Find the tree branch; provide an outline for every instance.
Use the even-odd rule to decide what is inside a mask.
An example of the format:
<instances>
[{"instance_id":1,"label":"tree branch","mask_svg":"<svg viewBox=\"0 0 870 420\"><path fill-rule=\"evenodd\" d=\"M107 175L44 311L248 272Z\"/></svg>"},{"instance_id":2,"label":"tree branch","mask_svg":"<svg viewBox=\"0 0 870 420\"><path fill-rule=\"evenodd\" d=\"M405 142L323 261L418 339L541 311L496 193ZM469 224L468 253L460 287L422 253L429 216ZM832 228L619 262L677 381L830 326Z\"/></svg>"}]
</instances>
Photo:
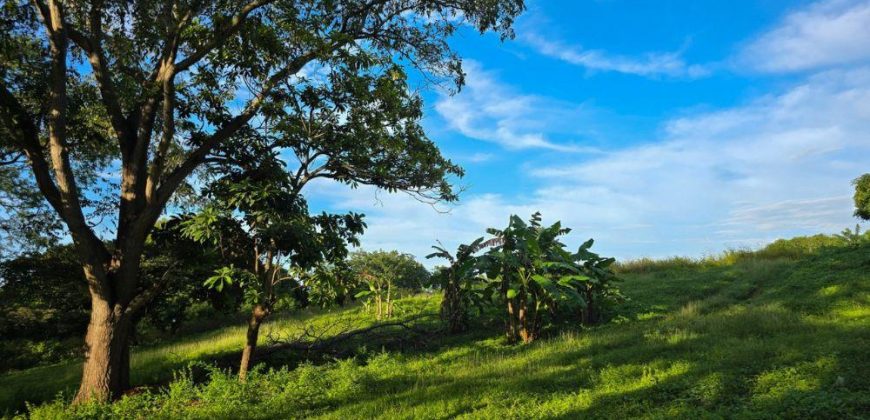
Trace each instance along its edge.
<instances>
[{"instance_id":1,"label":"tree branch","mask_svg":"<svg viewBox=\"0 0 870 420\"><path fill-rule=\"evenodd\" d=\"M238 13L228 19L230 23L224 27L216 27L214 37L208 42L175 65L175 74L185 71L195 64L216 47L220 46L223 42L238 30L250 14L255 10L274 1L275 0L253 0L242 7Z\"/></svg>"},{"instance_id":2,"label":"tree branch","mask_svg":"<svg viewBox=\"0 0 870 420\"><path fill-rule=\"evenodd\" d=\"M28 114L7 87L4 81L0 78L0 116L13 135L12 140L15 145L24 151L41 192L52 207L62 218L64 216L60 193L51 176L51 172L38 139L39 133L32 116Z\"/></svg>"},{"instance_id":3,"label":"tree branch","mask_svg":"<svg viewBox=\"0 0 870 420\"><path fill-rule=\"evenodd\" d=\"M244 110L211 135L195 150L189 154L185 161L173 170L158 187L156 194L156 200L148 206L146 213L149 213L142 222L148 225L153 224L152 220L156 220L162 210L163 206L186 177L191 174L213 148L233 135L257 114L263 102L279 82L289 76L298 72L306 64L316 57L316 53L310 52L295 59L284 68L272 75L263 85L263 89L252 99Z\"/></svg>"},{"instance_id":4,"label":"tree branch","mask_svg":"<svg viewBox=\"0 0 870 420\"><path fill-rule=\"evenodd\" d=\"M62 6L55 0L50 0L47 6L44 10L37 0L33 0L43 14L43 21L49 36L49 42L51 63L50 82L50 98L48 112L48 132L49 148L57 191L59 195L60 215L66 223L77 249L85 264L85 274L92 289L95 293L108 297L110 293L105 274L105 264L108 259L108 253L103 243L86 222L82 209L75 177L72 170L66 138L67 70L68 39ZM41 176L34 165L34 171L41 189L43 182L38 181ZM45 197L55 192L50 187Z\"/></svg>"},{"instance_id":5,"label":"tree branch","mask_svg":"<svg viewBox=\"0 0 870 420\"><path fill-rule=\"evenodd\" d=\"M149 287L134 297L130 302L125 310L125 315L129 316L135 314L151 301L155 297L160 293L167 283L168 276L178 264L177 260L171 264L162 275L160 279L154 283Z\"/></svg>"},{"instance_id":6,"label":"tree branch","mask_svg":"<svg viewBox=\"0 0 870 420\"><path fill-rule=\"evenodd\" d=\"M107 60L102 48L102 1L94 1L89 12L89 37L72 27L67 27L67 32L71 40L86 53L99 89L101 100L106 111L110 118L112 126L121 144L122 151L130 146L124 143L128 137L129 128L121 106L115 85L111 78Z\"/></svg>"}]
</instances>

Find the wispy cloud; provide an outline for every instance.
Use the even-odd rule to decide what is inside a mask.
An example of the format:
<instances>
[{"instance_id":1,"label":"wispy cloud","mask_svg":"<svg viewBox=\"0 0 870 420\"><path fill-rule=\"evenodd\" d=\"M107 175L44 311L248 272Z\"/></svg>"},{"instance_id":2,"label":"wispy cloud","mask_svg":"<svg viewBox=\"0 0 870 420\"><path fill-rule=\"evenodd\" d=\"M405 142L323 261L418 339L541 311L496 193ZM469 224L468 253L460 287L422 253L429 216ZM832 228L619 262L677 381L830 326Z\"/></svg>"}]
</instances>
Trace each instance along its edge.
<instances>
[{"instance_id":1,"label":"wispy cloud","mask_svg":"<svg viewBox=\"0 0 870 420\"><path fill-rule=\"evenodd\" d=\"M737 61L739 65L758 71L778 73L809 70L870 61L870 1L826 0L790 13L777 25L747 45L740 53Z\"/></svg>"},{"instance_id":2,"label":"wispy cloud","mask_svg":"<svg viewBox=\"0 0 870 420\"><path fill-rule=\"evenodd\" d=\"M526 215L542 210L546 221L560 220L575 230L568 241L571 246L593 236L600 251L617 257L662 256L677 254L698 255L720 251L725 246L758 246L780 237L822 232L835 232L854 223L850 201L850 180L870 168L870 67L820 73L775 95L769 95L730 109L681 117L665 123L662 139L587 158L582 162L539 167L528 174L539 186L528 195L480 193L468 195L448 214L440 214L428 207L402 195L376 194L372 189L318 188L320 197L336 206L366 212L369 228L363 241L366 248L398 248L422 256L437 239L450 246L479 237L486 227L503 226L511 213Z\"/></svg>"},{"instance_id":3,"label":"wispy cloud","mask_svg":"<svg viewBox=\"0 0 870 420\"><path fill-rule=\"evenodd\" d=\"M474 163L479 163L486 162L492 160L495 156L490 153L475 153L465 158L468 161Z\"/></svg>"},{"instance_id":4,"label":"wispy cloud","mask_svg":"<svg viewBox=\"0 0 870 420\"><path fill-rule=\"evenodd\" d=\"M499 82L492 73L485 71L477 62L467 61L464 65L466 76L466 85L460 93L452 96L446 94L441 96L435 105L436 112L448 123L449 127L470 138L496 143L508 149L516 150L527 149L544 149L563 152L596 153L597 149L577 144L576 140L579 136L574 125L566 125L566 121L578 121L584 119L584 107L538 96L519 93ZM572 140L558 141L551 138L555 133Z\"/></svg>"},{"instance_id":5,"label":"wispy cloud","mask_svg":"<svg viewBox=\"0 0 870 420\"><path fill-rule=\"evenodd\" d=\"M538 170L533 173L552 185L582 188L594 187L611 194L612 204L601 204L599 211L616 210L625 214L624 222L655 225L669 231L655 233L672 239L707 238L712 243L720 244L725 242L750 244L761 235L769 239L793 234L837 230L852 222L849 198L850 180L870 166L870 67L845 71L833 71L817 75L778 95L767 96L737 108L676 119L666 124L666 137L660 141L632 147L578 164L558 166ZM623 205L630 198L636 203L627 209Z\"/></svg>"},{"instance_id":6,"label":"wispy cloud","mask_svg":"<svg viewBox=\"0 0 870 420\"><path fill-rule=\"evenodd\" d=\"M725 234L745 234L745 226L752 226L760 232L764 232L788 230L806 230L810 231L833 230L845 227L840 221L843 217L844 209L849 209L852 205L851 197L847 195L840 196L778 201L761 205L749 204L735 207L730 213L728 218L717 224L719 228L718 233Z\"/></svg>"},{"instance_id":7,"label":"wispy cloud","mask_svg":"<svg viewBox=\"0 0 870 420\"><path fill-rule=\"evenodd\" d=\"M662 76L695 78L705 76L711 72L705 66L687 63L683 58L681 51L671 52L649 52L636 57L611 54L601 49L584 49L578 46L570 45L528 30L521 33L520 40L532 47L540 54L561 60L571 64L583 67L590 71L608 71L650 77Z\"/></svg>"}]
</instances>

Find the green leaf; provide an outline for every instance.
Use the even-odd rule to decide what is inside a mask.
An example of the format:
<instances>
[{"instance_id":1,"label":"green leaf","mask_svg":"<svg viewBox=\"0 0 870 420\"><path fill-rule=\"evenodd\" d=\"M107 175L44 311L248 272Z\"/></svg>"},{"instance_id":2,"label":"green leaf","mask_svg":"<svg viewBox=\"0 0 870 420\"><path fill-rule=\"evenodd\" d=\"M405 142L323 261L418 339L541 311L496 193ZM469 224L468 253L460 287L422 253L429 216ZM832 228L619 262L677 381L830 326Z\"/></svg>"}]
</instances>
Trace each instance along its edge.
<instances>
[{"instance_id":1,"label":"green leaf","mask_svg":"<svg viewBox=\"0 0 870 420\"><path fill-rule=\"evenodd\" d=\"M562 285L567 286L573 286L573 283L578 282L585 282L591 279L589 276L583 275L567 275L561 277L558 282Z\"/></svg>"},{"instance_id":2,"label":"green leaf","mask_svg":"<svg viewBox=\"0 0 870 420\"><path fill-rule=\"evenodd\" d=\"M518 295L518 291L516 289L510 288L512 289L508 289L506 293L506 297L509 299L513 299L514 298Z\"/></svg>"},{"instance_id":3,"label":"green leaf","mask_svg":"<svg viewBox=\"0 0 870 420\"><path fill-rule=\"evenodd\" d=\"M555 285L552 280L542 275L538 274L532 276L532 280L545 289L554 287Z\"/></svg>"}]
</instances>

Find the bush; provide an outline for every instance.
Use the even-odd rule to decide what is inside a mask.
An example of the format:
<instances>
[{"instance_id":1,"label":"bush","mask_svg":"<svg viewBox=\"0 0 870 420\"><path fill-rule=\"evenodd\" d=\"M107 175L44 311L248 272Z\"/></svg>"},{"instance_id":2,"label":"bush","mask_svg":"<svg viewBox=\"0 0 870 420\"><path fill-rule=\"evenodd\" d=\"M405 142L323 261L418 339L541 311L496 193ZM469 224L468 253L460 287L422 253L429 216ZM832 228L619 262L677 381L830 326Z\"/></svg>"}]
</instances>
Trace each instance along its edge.
<instances>
[{"instance_id":1,"label":"bush","mask_svg":"<svg viewBox=\"0 0 870 420\"><path fill-rule=\"evenodd\" d=\"M82 356L82 340L78 338L71 338L63 340L52 339L38 340L20 338L18 339L5 339L0 342L0 372L29 368L33 366L56 363Z\"/></svg>"}]
</instances>

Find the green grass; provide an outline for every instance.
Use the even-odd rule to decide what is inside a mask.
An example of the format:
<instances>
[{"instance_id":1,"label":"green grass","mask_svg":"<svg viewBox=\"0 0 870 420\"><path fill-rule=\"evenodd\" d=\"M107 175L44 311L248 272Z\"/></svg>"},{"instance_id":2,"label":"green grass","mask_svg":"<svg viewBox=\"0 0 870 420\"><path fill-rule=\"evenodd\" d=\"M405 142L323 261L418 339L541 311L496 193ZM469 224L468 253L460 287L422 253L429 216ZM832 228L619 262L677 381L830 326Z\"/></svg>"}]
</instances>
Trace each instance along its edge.
<instances>
[{"instance_id":1,"label":"green grass","mask_svg":"<svg viewBox=\"0 0 870 420\"><path fill-rule=\"evenodd\" d=\"M193 369L165 387L126 397L115 404L86 406L71 410L61 400L32 411L35 418L77 417L168 418L282 418L295 417L346 418L500 418L866 418L870 404L870 245L852 246L835 243L822 248L780 243L773 251L733 252L718 258L631 263L620 265L623 293L631 298L612 322L595 328L557 333L528 346L505 346L498 331L479 328L463 336L439 339L436 345L419 351L383 353L371 347L349 360L293 369L259 370L244 384L237 383L230 374L215 370L207 381ZM166 382L168 373L194 360L211 360L240 346L243 334L240 327L231 327L192 337L161 347L138 349L134 354L134 382L142 383ZM61 365L33 369L0 377L0 403L11 408L26 398L39 402L75 385L79 365ZM307 324L328 325L359 315L359 307L345 311L300 314L272 324L275 331L292 332ZM436 308L437 298L415 298L407 302L408 312Z\"/></svg>"},{"instance_id":2,"label":"green grass","mask_svg":"<svg viewBox=\"0 0 870 420\"><path fill-rule=\"evenodd\" d=\"M245 325L240 321L233 325L191 335L166 344L133 349L131 363L131 383L135 386L165 383L173 378L176 371L186 367L192 362L203 360L210 361L229 358L239 353L245 341ZM0 413L23 410L26 402L41 402L51 400L58 396L69 396L74 393L81 376L81 362L68 362L8 373L0 376ZM312 328L328 336L332 333L355 327L362 327L376 322L371 314L358 305L347 309L330 311L308 309L292 315L270 318L261 329L260 341L261 345L269 342L269 337L285 338L297 336L305 327ZM396 312L399 317L437 310L437 302L421 297L405 298L397 305Z\"/></svg>"}]
</instances>

